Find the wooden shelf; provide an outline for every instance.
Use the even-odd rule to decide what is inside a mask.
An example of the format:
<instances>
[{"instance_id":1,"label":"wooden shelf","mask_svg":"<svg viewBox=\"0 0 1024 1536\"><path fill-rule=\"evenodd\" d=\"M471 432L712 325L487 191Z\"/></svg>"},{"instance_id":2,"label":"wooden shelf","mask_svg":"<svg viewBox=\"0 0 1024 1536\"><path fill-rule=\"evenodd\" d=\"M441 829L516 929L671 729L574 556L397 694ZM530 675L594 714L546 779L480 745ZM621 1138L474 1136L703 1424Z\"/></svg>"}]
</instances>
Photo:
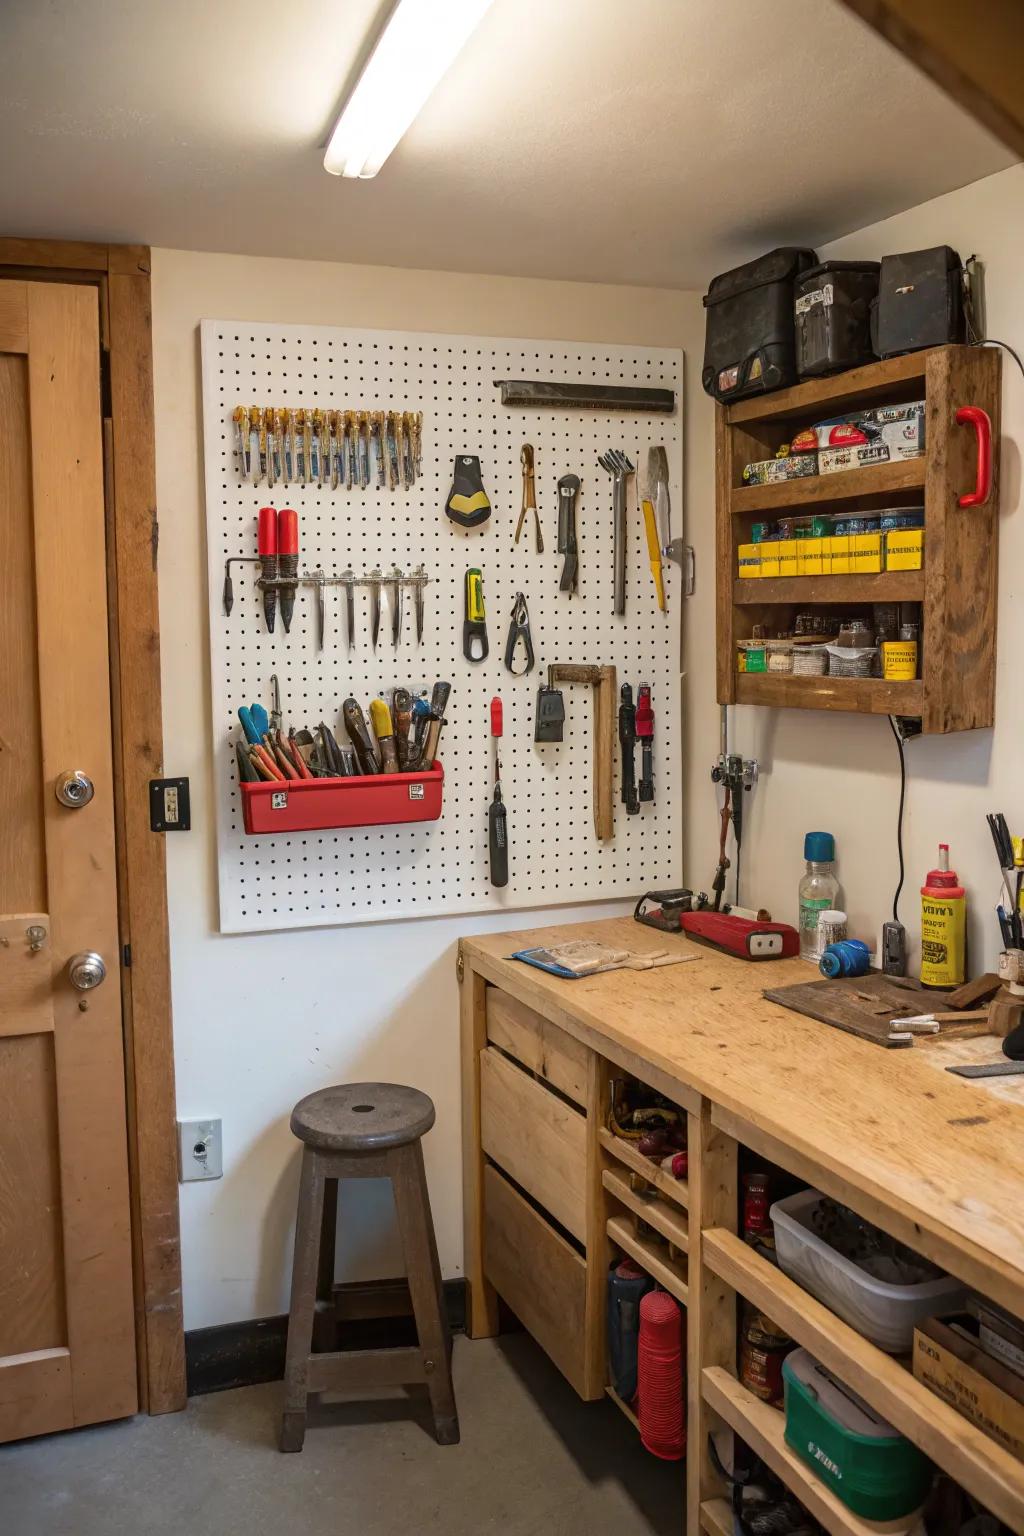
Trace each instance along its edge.
<instances>
[{"instance_id":1,"label":"wooden shelf","mask_svg":"<svg viewBox=\"0 0 1024 1536\"><path fill-rule=\"evenodd\" d=\"M653 1242L637 1236L630 1221L623 1217L612 1217L607 1223L607 1236L627 1253L685 1307L688 1299L688 1285L683 1269L668 1258L664 1250Z\"/></svg>"},{"instance_id":2,"label":"wooden shelf","mask_svg":"<svg viewBox=\"0 0 1024 1536\"><path fill-rule=\"evenodd\" d=\"M632 1144L615 1135L603 1126L598 1133L601 1147L632 1171L642 1176L655 1186L663 1196L685 1210L688 1206L688 1190L686 1182L675 1179L659 1167L650 1159L636 1151Z\"/></svg>"},{"instance_id":3,"label":"wooden shelf","mask_svg":"<svg viewBox=\"0 0 1024 1536\"><path fill-rule=\"evenodd\" d=\"M905 1367L870 1343L735 1235L721 1229L707 1229L702 1235L703 1261L712 1272L764 1312L939 1465L995 1515L1020 1530L1024 1500L1024 1465L920 1382Z\"/></svg>"},{"instance_id":4,"label":"wooden shelf","mask_svg":"<svg viewBox=\"0 0 1024 1536\"><path fill-rule=\"evenodd\" d=\"M611 1385L606 1385L605 1392L609 1399L618 1407L621 1412L632 1425L635 1430L639 1432L639 1420L633 1409L617 1393Z\"/></svg>"},{"instance_id":5,"label":"wooden shelf","mask_svg":"<svg viewBox=\"0 0 1024 1536\"><path fill-rule=\"evenodd\" d=\"M923 493L926 477L926 458L922 457L760 485L740 485L733 488L730 500L733 515L825 507L852 500L875 504L914 489Z\"/></svg>"},{"instance_id":6,"label":"wooden shelf","mask_svg":"<svg viewBox=\"0 0 1024 1536\"><path fill-rule=\"evenodd\" d=\"M922 351L803 383L781 391L744 400L725 408L729 425L774 421L794 417L804 417L809 425L813 419L824 419L854 408L913 397L915 391L907 389L910 384L918 385L922 394L930 351Z\"/></svg>"},{"instance_id":7,"label":"wooden shelf","mask_svg":"<svg viewBox=\"0 0 1024 1536\"><path fill-rule=\"evenodd\" d=\"M735 1536L735 1523L732 1508L726 1499L714 1499L700 1505L700 1521L702 1530L709 1536Z\"/></svg>"},{"instance_id":8,"label":"wooden shelf","mask_svg":"<svg viewBox=\"0 0 1024 1536\"><path fill-rule=\"evenodd\" d=\"M628 1178L616 1169L605 1169L602 1175L602 1183L612 1196L659 1232L669 1241L684 1252L689 1252L689 1232L687 1220L676 1208L658 1196L647 1196L631 1189Z\"/></svg>"},{"instance_id":9,"label":"wooden shelf","mask_svg":"<svg viewBox=\"0 0 1024 1536\"><path fill-rule=\"evenodd\" d=\"M905 571L884 571L879 573L808 577L734 578L733 601L736 606L761 606L767 604L805 605L917 601L923 601L925 590L924 569Z\"/></svg>"},{"instance_id":10,"label":"wooden shelf","mask_svg":"<svg viewBox=\"0 0 1024 1536\"><path fill-rule=\"evenodd\" d=\"M925 708L925 686L921 680L894 682L876 678L807 677L788 674L746 673L737 675L735 683L735 702L745 704L920 717Z\"/></svg>"},{"instance_id":11,"label":"wooden shelf","mask_svg":"<svg viewBox=\"0 0 1024 1536\"><path fill-rule=\"evenodd\" d=\"M750 1446L832 1536L901 1536L912 1531L918 1523L916 1514L894 1522L879 1523L864 1519L848 1509L787 1445L784 1438L784 1416L781 1411L757 1399L725 1370L719 1367L708 1367L702 1371L702 1391L704 1399L739 1436Z\"/></svg>"}]
</instances>

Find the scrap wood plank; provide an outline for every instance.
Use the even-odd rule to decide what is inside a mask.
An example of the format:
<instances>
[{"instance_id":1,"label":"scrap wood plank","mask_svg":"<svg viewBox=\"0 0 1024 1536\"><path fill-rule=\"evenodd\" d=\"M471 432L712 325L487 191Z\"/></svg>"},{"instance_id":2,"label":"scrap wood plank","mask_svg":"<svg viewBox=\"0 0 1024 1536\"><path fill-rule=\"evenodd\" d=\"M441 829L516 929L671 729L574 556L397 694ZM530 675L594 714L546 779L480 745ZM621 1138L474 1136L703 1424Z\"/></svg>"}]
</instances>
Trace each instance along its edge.
<instances>
[{"instance_id":1,"label":"scrap wood plank","mask_svg":"<svg viewBox=\"0 0 1024 1536\"><path fill-rule=\"evenodd\" d=\"M764 989L765 999L888 1049L909 1047L913 1041L891 1038L888 1019L913 1012L922 988L911 979L889 977L876 972L858 978L826 979L775 989Z\"/></svg>"}]
</instances>

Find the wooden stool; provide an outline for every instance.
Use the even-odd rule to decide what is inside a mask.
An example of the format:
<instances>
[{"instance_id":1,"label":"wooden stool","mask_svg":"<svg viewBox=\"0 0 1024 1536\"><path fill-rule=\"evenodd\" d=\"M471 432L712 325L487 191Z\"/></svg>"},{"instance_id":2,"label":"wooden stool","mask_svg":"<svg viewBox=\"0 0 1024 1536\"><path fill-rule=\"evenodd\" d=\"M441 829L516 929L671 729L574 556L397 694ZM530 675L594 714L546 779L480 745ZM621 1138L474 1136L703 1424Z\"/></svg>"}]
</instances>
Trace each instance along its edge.
<instances>
[{"instance_id":1,"label":"wooden stool","mask_svg":"<svg viewBox=\"0 0 1024 1536\"><path fill-rule=\"evenodd\" d=\"M285 1397L280 1450L293 1453L303 1449L309 1393L426 1382L439 1444L458 1443L459 1427L451 1374L451 1338L443 1301L441 1278L423 1164L421 1138L436 1121L432 1099L411 1087L377 1083L331 1086L307 1096L295 1107L290 1122L293 1133L304 1143L298 1204L285 1371ZM314 1319L318 1319L318 1343L333 1342L333 1291L338 1179L389 1177L392 1182L418 1338L417 1347L312 1353Z\"/></svg>"}]
</instances>

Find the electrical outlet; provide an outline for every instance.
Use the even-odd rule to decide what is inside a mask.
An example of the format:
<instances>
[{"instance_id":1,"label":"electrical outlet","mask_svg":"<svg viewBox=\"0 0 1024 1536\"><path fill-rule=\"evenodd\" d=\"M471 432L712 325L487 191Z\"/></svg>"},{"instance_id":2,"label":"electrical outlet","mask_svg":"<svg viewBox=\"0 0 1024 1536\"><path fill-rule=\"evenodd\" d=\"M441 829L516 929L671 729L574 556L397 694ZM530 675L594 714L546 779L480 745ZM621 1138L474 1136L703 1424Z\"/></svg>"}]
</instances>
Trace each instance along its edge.
<instances>
[{"instance_id":1,"label":"electrical outlet","mask_svg":"<svg viewBox=\"0 0 1024 1536\"><path fill-rule=\"evenodd\" d=\"M222 1153L222 1124L219 1118L178 1122L179 1182L216 1179L222 1177L223 1170Z\"/></svg>"}]
</instances>

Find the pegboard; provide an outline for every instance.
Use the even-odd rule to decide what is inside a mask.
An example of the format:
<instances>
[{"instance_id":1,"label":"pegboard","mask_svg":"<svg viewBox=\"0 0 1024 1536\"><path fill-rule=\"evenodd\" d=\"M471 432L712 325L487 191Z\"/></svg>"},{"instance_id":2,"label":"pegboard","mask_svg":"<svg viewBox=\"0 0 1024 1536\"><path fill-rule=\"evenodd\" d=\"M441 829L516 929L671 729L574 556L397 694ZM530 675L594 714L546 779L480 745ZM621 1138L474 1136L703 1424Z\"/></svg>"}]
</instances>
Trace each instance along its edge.
<instances>
[{"instance_id":1,"label":"pegboard","mask_svg":"<svg viewBox=\"0 0 1024 1536\"><path fill-rule=\"evenodd\" d=\"M609 447L622 448L642 472L650 445L665 444L669 458L673 537L682 533L682 352L673 350L207 320L201 325L213 720L221 932L243 932L487 911L626 897L680 882L682 834L680 679L681 572L666 561L667 614L657 608L633 479L629 482L626 614L613 615L612 480L596 460ZM442 817L435 823L249 837L244 834L233 745L239 705L258 699L270 707L270 674L278 676L285 726L328 724L345 740L339 705L351 693L363 704L396 684L417 692L447 678L453 689L438 753L446 772ZM410 490L250 485L239 472L231 413L241 403L303 407L423 410L423 475ZM385 610L376 652L371 647L368 588L356 589L356 645L348 651L342 587L326 588L326 646L318 651L315 590L299 585L291 633L265 631L255 565L234 566L234 611L222 613L224 562L229 555L254 555L256 514L261 503L298 511L302 570L427 569L425 628L418 646L410 595L397 651ZM536 694L549 662L615 664L620 682L652 684L655 801L629 817L620 801L617 741L614 838L598 842L592 820L592 691L567 686L564 743L537 745L533 740ZM677 392L674 415L502 407L493 381L504 377L662 386ZM510 884L495 890L488 877L488 810L494 778L488 703L497 692L505 705L501 765L510 844ZM479 530L457 529L442 511L459 452L478 455L494 514ZM578 504L579 592L559 592L562 558L557 552L557 480L571 471L583 480ZM489 659L473 665L463 657L464 579L469 566L482 569L489 641ZM528 677L512 677L502 662L516 592L526 594L537 663ZM522 497L520 447L532 442L545 554L535 553L532 516L513 543Z\"/></svg>"}]
</instances>

